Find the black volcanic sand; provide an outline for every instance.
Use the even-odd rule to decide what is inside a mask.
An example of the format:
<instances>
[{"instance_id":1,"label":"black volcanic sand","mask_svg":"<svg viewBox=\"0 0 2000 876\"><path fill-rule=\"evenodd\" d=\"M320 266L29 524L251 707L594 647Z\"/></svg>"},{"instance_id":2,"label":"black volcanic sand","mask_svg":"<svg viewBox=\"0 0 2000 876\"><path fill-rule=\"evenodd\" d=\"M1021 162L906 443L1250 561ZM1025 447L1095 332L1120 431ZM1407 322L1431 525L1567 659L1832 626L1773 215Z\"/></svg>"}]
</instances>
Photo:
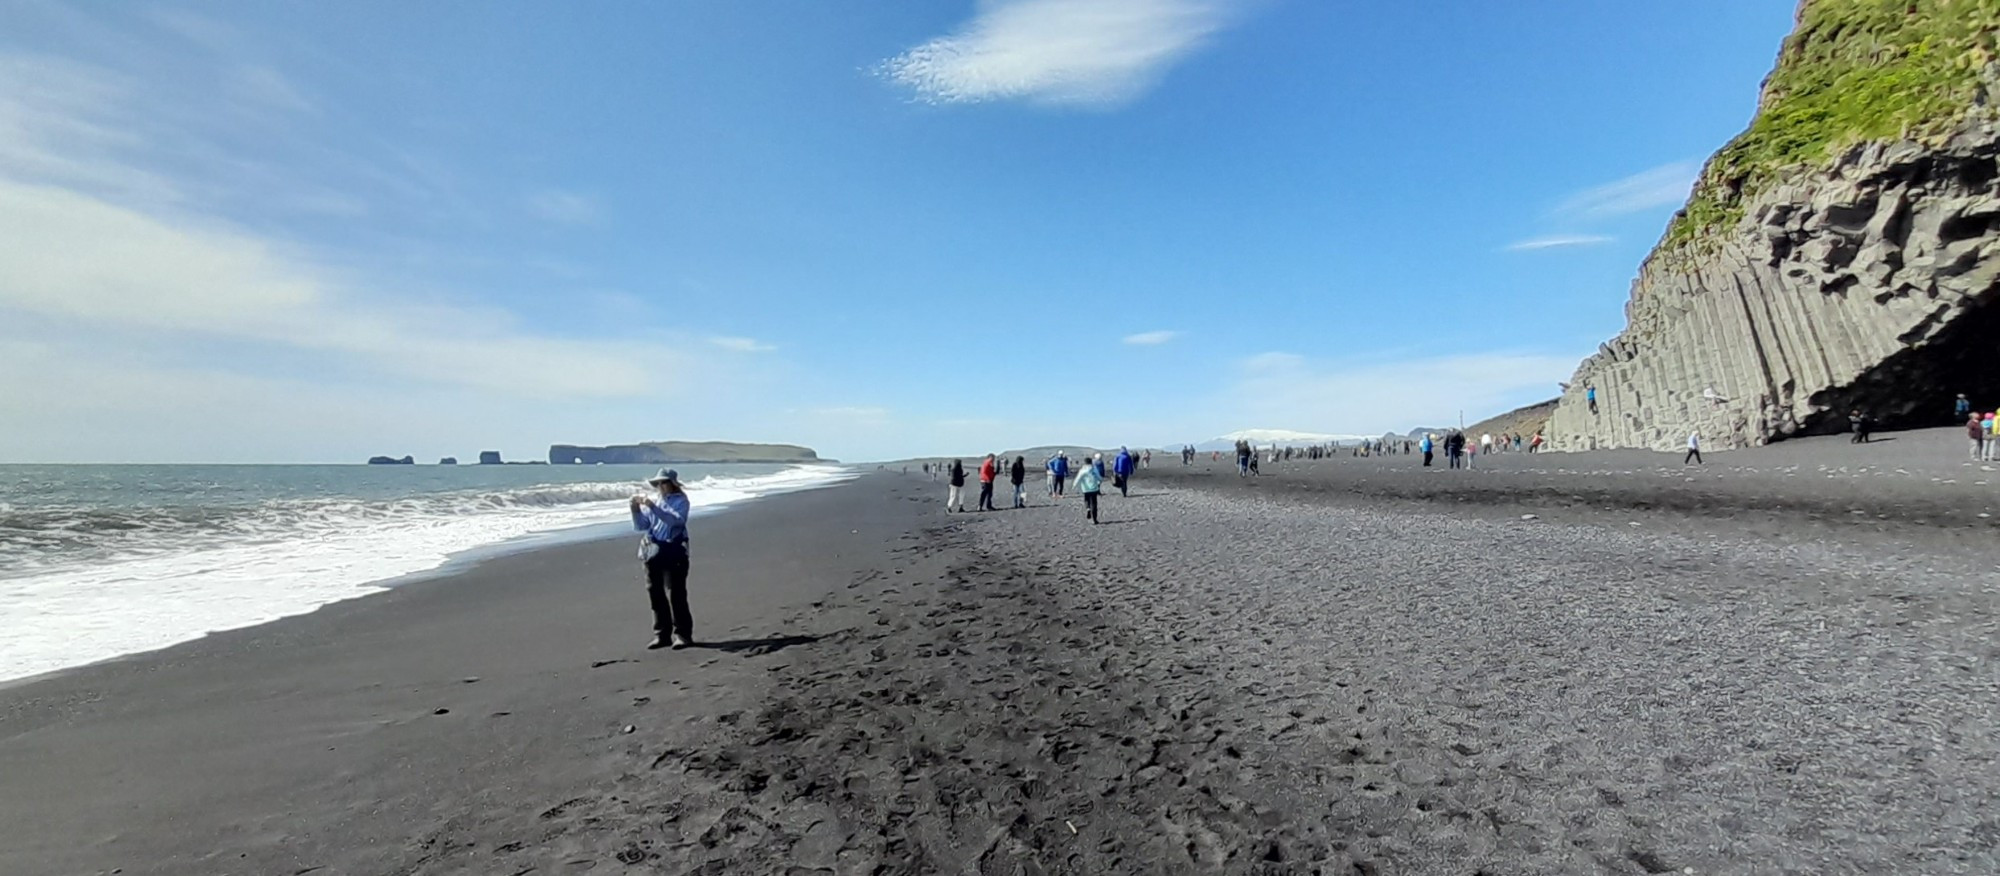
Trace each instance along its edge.
<instances>
[{"instance_id":1,"label":"black volcanic sand","mask_svg":"<svg viewBox=\"0 0 2000 876\"><path fill-rule=\"evenodd\" d=\"M1153 481L1269 495L1281 494L1357 508L1421 510L1440 502L1463 514L1503 520L1529 513L1551 520L1784 537L1802 535L1865 540L1883 534L1898 542L1977 549L2000 540L2000 463L1973 462L1962 427L1882 434L1868 444L1852 444L1846 435L1794 440L1742 451L1705 451L1703 464L1684 464L1682 452L1499 453L1479 456L1471 471L1453 472L1440 451L1431 469L1422 468L1420 454L1355 458L1344 450L1330 459L1263 462L1261 478L1238 479L1233 457L1214 461L1204 452L1192 467L1181 466L1176 455L1157 455L1145 475Z\"/></svg>"},{"instance_id":2,"label":"black volcanic sand","mask_svg":"<svg viewBox=\"0 0 2000 876\"><path fill-rule=\"evenodd\" d=\"M2000 872L2000 677L1994 613L2000 554L1977 539L1907 542L1919 523L1829 524L1805 512L1726 505L1743 526L1690 529L1736 487L1719 487L1685 513L1634 504L1666 475L1588 454L1541 473L1490 474L1527 484L1586 478L1624 505L1456 498L1452 489L1373 496L1346 487L1388 480L1367 460L1277 467L1254 485L1157 457L1130 499L1107 497L1103 527L1085 524L1076 498L989 514L942 515L943 487L919 476L877 475L837 488L763 501L701 523L695 604L705 634L746 640L718 651L649 652L627 541L544 550L273 624L0 691L0 873L257 873L1262 873L1383 874Z\"/></svg>"}]
</instances>

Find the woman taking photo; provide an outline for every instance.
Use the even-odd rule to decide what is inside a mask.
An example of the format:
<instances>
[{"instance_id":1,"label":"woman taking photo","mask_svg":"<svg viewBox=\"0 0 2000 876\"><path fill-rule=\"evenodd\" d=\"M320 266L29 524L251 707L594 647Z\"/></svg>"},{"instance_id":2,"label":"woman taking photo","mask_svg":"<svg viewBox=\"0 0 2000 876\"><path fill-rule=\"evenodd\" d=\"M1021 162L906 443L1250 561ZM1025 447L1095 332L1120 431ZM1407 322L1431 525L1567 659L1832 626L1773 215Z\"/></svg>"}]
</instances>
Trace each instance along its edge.
<instances>
[{"instance_id":1,"label":"woman taking photo","mask_svg":"<svg viewBox=\"0 0 2000 876\"><path fill-rule=\"evenodd\" d=\"M674 469L663 469L648 483L658 491L654 496L634 496L630 502L634 528L645 534L641 542L640 555L646 571L647 589L654 620L655 637L648 647L682 649L692 644L692 619L687 600L686 584L690 566L687 525L689 501Z\"/></svg>"}]
</instances>

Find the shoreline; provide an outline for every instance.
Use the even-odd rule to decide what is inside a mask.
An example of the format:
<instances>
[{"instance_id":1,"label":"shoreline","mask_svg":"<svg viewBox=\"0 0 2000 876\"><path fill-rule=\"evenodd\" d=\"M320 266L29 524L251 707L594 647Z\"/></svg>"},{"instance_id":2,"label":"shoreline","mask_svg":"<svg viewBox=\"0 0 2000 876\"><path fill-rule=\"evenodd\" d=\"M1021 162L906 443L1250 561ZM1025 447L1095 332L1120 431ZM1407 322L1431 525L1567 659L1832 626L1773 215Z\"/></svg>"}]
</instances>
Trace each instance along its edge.
<instances>
[{"instance_id":1,"label":"shoreline","mask_svg":"<svg viewBox=\"0 0 2000 876\"><path fill-rule=\"evenodd\" d=\"M839 584L834 571L878 554L880 543L854 546L855 534L815 524L848 505L883 543L902 532L892 504L857 499L852 482L736 506L696 522L695 597L697 635L713 646L682 652L645 650L651 631L641 572L623 537L522 551L274 621L210 634L157 650L63 670L0 689L0 869L7 872L264 873L327 865L337 872L379 872L401 854L424 813L452 799L478 799L486 773L551 789L590 773L594 755L628 724L663 725L618 703L619 691L638 690L688 716L702 711L696 692L750 696L771 657L801 644L778 622L784 611L822 597ZM699 688L680 676L703 664ZM770 549L777 532L788 533L782 549Z\"/></svg>"},{"instance_id":2,"label":"shoreline","mask_svg":"<svg viewBox=\"0 0 2000 876\"><path fill-rule=\"evenodd\" d=\"M571 544L616 538L631 528L622 515L612 510L601 519L581 522L551 518L540 528L428 556L433 564L371 578L354 577L343 592L318 592L318 603L303 597L290 604L271 604L269 614L255 618L184 618L171 641L156 635L144 646L62 664L20 676L0 679L0 690L79 668L139 656L223 632L289 620L337 604L371 596L424 580L463 573L489 560ZM820 471L820 479L797 483L784 480L742 497L725 487L718 504L703 504L693 509L699 521L767 498L849 482L857 473L845 466L783 466L771 474L781 477L802 470ZM265 552L284 552L287 544L267 544ZM69 620L87 625L99 619L82 616ZM244 546L224 546L223 550L244 553ZM48 664L49 660L25 660L30 664ZM27 618L35 618L30 604ZM273 584L279 591L285 584Z\"/></svg>"}]
</instances>

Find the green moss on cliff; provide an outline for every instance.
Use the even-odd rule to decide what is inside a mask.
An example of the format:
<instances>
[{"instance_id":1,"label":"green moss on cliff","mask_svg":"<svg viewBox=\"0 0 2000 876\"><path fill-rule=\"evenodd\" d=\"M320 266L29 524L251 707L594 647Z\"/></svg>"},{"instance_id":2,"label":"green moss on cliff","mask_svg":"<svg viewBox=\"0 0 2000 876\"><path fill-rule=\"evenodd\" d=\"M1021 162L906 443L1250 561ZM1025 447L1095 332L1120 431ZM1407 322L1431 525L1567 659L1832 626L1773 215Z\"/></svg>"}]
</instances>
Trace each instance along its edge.
<instances>
[{"instance_id":1,"label":"green moss on cliff","mask_svg":"<svg viewBox=\"0 0 2000 876\"><path fill-rule=\"evenodd\" d=\"M1756 120L1710 160L1685 210L1672 222L1662 243L1665 250L1705 241L1743 217L1744 202L1794 167L1823 163L1837 150L1861 142L1936 134L1962 118L1981 90L1981 71L1995 59L1996 32L2000 32L2000 0L1805 0L1796 29L1782 47L1776 67L1766 81Z\"/></svg>"}]
</instances>

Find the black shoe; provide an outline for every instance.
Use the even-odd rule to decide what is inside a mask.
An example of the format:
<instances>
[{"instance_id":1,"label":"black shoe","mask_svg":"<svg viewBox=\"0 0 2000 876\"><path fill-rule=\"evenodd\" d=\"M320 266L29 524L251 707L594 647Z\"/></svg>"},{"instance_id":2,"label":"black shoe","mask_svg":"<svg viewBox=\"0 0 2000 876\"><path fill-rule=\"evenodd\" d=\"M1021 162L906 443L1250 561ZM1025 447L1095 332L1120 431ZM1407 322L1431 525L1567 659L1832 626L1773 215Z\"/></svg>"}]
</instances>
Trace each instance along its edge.
<instances>
[{"instance_id":1,"label":"black shoe","mask_svg":"<svg viewBox=\"0 0 2000 876\"><path fill-rule=\"evenodd\" d=\"M667 636L663 634L656 634L647 647L650 651L669 647L669 640Z\"/></svg>"}]
</instances>

